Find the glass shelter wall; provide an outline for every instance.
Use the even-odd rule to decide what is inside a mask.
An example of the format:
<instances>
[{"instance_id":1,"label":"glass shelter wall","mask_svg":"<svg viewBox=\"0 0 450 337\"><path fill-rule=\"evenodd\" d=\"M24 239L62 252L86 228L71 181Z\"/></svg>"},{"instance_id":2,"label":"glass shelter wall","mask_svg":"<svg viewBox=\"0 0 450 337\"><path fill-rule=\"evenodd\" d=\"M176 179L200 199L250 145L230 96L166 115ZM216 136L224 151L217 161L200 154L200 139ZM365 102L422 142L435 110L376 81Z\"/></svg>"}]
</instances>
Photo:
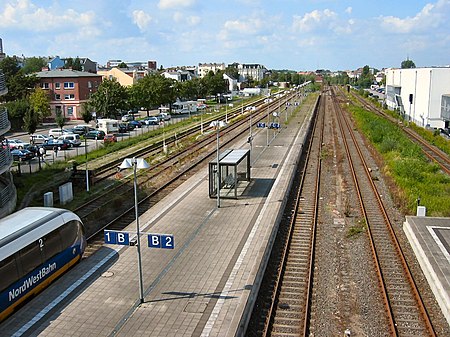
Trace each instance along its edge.
<instances>
[{"instance_id":1,"label":"glass shelter wall","mask_svg":"<svg viewBox=\"0 0 450 337\"><path fill-rule=\"evenodd\" d=\"M250 182L250 150L225 150L219 157L219 170L217 170L217 163L215 159L209 163L209 196L213 198L217 197L218 190L221 198L232 198L237 199L238 195L239 187L242 187L242 182ZM217 184L218 179L219 181L219 188ZM216 178L218 173L219 179Z\"/></svg>"}]
</instances>

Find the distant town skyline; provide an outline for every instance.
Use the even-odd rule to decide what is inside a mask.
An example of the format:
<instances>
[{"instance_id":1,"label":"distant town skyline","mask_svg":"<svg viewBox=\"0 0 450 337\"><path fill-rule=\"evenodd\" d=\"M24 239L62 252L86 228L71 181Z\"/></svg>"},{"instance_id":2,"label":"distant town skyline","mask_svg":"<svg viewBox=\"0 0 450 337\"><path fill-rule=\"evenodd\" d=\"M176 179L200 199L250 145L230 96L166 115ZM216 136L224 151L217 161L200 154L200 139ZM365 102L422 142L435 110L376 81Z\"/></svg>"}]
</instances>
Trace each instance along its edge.
<instances>
[{"instance_id":1,"label":"distant town skyline","mask_svg":"<svg viewBox=\"0 0 450 337\"><path fill-rule=\"evenodd\" d=\"M158 66L168 67L194 65L201 63L249 63L262 64L269 69L312 70L320 69L339 70L350 70L368 65L375 68L399 67L402 61L409 58L419 67L450 65L450 26L447 19L450 15L450 0L443 0L396 2L382 0L374 2L358 1L314 0L305 1L285 0L268 2L261 0L239 0L202 2L198 0L120 1L92 1L82 0L74 2L25 0L3 0L0 4L0 37L3 41L3 51L8 55L78 57L87 57L101 65L105 65L108 59L118 59L126 61L142 61L155 60Z\"/></svg>"}]
</instances>

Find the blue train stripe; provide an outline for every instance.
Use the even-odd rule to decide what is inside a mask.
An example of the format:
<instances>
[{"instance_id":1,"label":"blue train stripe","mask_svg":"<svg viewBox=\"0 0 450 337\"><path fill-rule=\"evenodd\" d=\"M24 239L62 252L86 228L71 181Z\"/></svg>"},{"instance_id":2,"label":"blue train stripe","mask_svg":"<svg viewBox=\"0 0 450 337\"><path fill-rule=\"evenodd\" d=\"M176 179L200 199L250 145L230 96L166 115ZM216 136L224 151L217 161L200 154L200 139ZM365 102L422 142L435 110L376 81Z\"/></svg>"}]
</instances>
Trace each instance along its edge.
<instances>
[{"instance_id":1,"label":"blue train stripe","mask_svg":"<svg viewBox=\"0 0 450 337\"><path fill-rule=\"evenodd\" d=\"M0 321L1 321L14 311L15 308L29 297L43 290L49 284L73 265L81 258L81 247L79 243L66 249L52 258L48 260L37 268L16 282L0 293Z\"/></svg>"}]
</instances>

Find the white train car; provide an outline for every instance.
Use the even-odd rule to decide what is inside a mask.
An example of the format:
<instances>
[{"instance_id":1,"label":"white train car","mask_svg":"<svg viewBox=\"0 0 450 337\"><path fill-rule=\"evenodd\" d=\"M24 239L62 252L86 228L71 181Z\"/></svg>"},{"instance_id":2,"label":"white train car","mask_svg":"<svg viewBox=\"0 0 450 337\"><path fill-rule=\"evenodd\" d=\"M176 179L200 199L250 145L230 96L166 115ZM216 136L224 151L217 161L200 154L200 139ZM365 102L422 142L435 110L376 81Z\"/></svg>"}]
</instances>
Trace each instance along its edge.
<instances>
[{"instance_id":1,"label":"white train car","mask_svg":"<svg viewBox=\"0 0 450 337\"><path fill-rule=\"evenodd\" d=\"M86 241L84 227L79 217L69 210L46 207L29 207L14 213L0 220L0 322L8 316L22 303L31 296L37 294L63 273L80 260L86 245Z\"/></svg>"}]
</instances>

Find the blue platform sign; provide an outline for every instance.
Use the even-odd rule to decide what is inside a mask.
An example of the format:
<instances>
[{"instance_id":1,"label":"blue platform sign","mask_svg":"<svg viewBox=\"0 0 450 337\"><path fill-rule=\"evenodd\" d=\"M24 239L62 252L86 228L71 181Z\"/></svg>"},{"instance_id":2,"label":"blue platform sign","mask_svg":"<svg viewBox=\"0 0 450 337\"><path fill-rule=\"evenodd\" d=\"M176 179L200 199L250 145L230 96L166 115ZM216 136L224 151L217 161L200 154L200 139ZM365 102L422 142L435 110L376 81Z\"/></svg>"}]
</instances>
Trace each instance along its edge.
<instances>
[{"instance_id":1,"label":"blue platform sign","mask_svg":"<svg viewBox=\"0 0 450 337\"><path fill-rule=\"evenodd\" d=\"M104 233L104 239L106 244L130 245L129 234L130 233L125 232L115 231L105 230Z\"/></svg>"},{"instance_id":2,"label":"blue platform sign","mask_svg":"<svg viewBox=\"0 0 450 337\"><path fill-rule=\"evenodd\" d=\"M266 123L262 122L258 122L257 124L257 128L265 128L266 127Z\"/></svg>"},{"instance_id":3,"label":"blue platform sign","mask_svg":"<svg viewBox=\"0 0 450 337\"><path fill-rule=\"evenodd\" d=\"M151 248L173 249L174 249L174 239L173 235L161 234L148 234L148 246Z\"/></svg>"}]
</instances>

